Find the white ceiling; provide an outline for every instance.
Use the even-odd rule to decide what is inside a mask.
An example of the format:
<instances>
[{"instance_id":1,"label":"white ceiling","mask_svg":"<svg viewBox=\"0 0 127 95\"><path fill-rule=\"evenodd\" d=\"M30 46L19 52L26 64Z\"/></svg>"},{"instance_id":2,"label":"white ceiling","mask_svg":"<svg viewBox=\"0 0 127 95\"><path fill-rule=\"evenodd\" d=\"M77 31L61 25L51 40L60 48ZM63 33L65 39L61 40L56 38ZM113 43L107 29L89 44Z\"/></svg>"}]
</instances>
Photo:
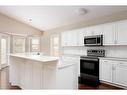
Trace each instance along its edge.
<instances>
[{"instance_id":1,"label":"white ceiling","mask_svg":"<svg viewBox=\"0 0 127 95\"><path fill-rule=\"evenodd\" d=\"M75 24L76 23L88 20L93 19L100 17L109 15L115 13L127 10L127 6L0 6L0 13L4 14L20 21L27 24L32 25L32 26L44 31L48 30L65 25ZM77 11L80 8L84 8L89 12L85 15L79 15L78 16ZM27 19L32 19L32 21L31 22Z\"/></svg>"}]
</instances>

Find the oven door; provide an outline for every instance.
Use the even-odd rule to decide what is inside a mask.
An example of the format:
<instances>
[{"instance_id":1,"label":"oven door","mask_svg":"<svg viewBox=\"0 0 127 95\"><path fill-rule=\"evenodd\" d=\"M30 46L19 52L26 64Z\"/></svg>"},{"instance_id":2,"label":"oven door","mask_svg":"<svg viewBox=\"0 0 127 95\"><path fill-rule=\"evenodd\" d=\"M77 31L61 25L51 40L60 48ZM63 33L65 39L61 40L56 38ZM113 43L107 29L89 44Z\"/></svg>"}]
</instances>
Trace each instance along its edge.
<instances>
[{"instance_id":1,"label":"oven door","mask_svg":"<svg viewBox=\"0 0 127 95\"><path fill-rule=\"evenodd\" d=\"M95 76L99 76L99 59L97 58L81 58L80 61L80 71L81 73Z\"/></svg>"}]
</instances>

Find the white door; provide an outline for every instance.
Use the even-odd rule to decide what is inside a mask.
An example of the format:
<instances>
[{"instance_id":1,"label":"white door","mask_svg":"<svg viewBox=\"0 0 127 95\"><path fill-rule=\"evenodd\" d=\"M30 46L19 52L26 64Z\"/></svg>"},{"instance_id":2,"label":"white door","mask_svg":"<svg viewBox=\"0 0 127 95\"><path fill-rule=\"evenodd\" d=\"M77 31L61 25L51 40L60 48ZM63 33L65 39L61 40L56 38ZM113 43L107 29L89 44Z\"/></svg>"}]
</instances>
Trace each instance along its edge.
<instances>
[{"instance_id":1,"label":"white door","mask_svg":"<svg viewBox=\"0 0 127 95\"><path fill-rule=\"evenodd\" d=\"M59 48L60 47L59 44L59 34L54 34L50 36L50 52L52 56L59 56L60 55Z\"/></svg>"},{"instance_id":2,"label":"white door","mask_svg":"<svg viewBox=\"0 0 127 95\"><path fill-rule=\"evenodd\" d=\"M1 61L0 62L1 68L3 68L7 66L8 64L8 53L9 49L8 44L8 37L6 36L1 36L0 43L0 51L1 51L0 55Z\"/></svg>"},{"instance_id":3,"label":"white door","mask_svg":"<svg viewBox=\"0 0 127 95\"><path fill-rule=\"evenodd\" d=\"M127 20L123 20L125 21L121 21L117 22L116 30L117 32L117 43L115 44L120 45L127 45Z\"/></svg>"},{"instance_id":4,"label":"white door","mask_svg":"<svg viewBox=\"0 0 127 95\"><path fill-rule=\"evenodd\" d=\"M124 86L127 86L127 62L121 62L123 61L119 62L118 66L117 64L116 66L114 75L113 82L114 83Z\"/></svg>"},{"instance_id":5,"label":"white door","mask_svg":"<svg viewBox=\"0 0 127 95\"><path fill-rule=\"evenodd\" d=\"M100 80L110 82L112 82L112 61L106 60L100 60Z\"/></svg>"}]
</instances>

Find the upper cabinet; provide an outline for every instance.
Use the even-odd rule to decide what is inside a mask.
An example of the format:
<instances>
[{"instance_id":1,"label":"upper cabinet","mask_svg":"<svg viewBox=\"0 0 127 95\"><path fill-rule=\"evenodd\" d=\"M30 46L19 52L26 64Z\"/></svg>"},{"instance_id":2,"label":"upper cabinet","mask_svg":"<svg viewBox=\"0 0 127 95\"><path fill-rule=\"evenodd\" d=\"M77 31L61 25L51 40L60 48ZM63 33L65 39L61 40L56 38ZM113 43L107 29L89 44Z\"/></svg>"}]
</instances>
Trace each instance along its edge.
<instances>
[{"instance_id":1,"label":"upper cabinet","mask_svg":"<svg viewBox=\"0 0 127 95\"><path fill-rule=\"evenodd\" d=\"M89 27L85 29L85 35L83 36L87 36L98 35L102 35L103 33L103 26L101 25L96 25L98 26Z\"/></svg>"},{"instance_id":2,"label":"upper cabinet","mask_svg":"<svg viewBox=\"0 0 127 95\"><path fill-rule=\"evenodd\" d=\"M103 45L115 45L116 41L116 37L114 36L116 36L115 29L115 25L116 27L115 23L107 23L109 24L104 24L103 27Z\"/></svg>"},{"instance_id":3,"label":"upper cabinet","mask_svg":"<svg viewBox=\"0 0 127 95\"><path fill-rule=\"evenodd\" d=\"M84 32L85 34L84 29L77 29L79 30L74 30L61 33L61 44L63 47L66 46L83 46L84 44Z\"/></svg>"},{"instance_id":4,"label":"upper cabinet","mask_svg":"<svg viewBox=\"0 0 127 95\"><path fill-rule=\"evenodd\" d=\"M127 45L127 20L122 20L124 21L120 21L109 23L103 24L90 27L88 27L80 29L72 30L67 32L63 32L62 35L62 46L84 46L84 37L87 36L99 35L103 35L103 45Z\"/></svg>"},{"instance_id":5,"label":"upper cabinet","mask_svg":"<svg viewBox=\"0 0 127 95\"><path fill-rule=\"evenodd\" d=\"M116 36L117 42L116 40L116 45L127 45L127 20L123 20L123 21L116 22Z\"/></svg>"}]
</instances>

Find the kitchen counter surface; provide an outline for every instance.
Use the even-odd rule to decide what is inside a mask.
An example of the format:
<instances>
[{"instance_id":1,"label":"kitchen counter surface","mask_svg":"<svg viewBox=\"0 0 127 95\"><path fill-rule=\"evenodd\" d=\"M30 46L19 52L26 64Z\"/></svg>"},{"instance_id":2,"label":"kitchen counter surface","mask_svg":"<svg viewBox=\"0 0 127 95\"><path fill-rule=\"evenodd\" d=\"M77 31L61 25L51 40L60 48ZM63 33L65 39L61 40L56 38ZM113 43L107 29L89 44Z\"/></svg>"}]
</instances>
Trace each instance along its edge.
<instances>
[{"instance_id":1,"label":"kitchen counter surface","mask_svg":"<svg viewBox=\"0 0 127 95\"><path fill-rule=\"evenodd\" d=\"M99 57L99 59L107 60L111 60L122 61L127 61L127 58L114 57Z\"/></svg>"},{"instance_id":2,"label":"kitchen counter surface","mask_svg":"<svg viewBox=\"0 0 127 95\"><path fill-rule=\"evenodd\" d=\"M36 61L44 62L55 61L59 60L59 58L57 57L50 56L40 55L36 55L22 54L10 54L10 56L22 58Z\"/></svg>"}]
</instances>

